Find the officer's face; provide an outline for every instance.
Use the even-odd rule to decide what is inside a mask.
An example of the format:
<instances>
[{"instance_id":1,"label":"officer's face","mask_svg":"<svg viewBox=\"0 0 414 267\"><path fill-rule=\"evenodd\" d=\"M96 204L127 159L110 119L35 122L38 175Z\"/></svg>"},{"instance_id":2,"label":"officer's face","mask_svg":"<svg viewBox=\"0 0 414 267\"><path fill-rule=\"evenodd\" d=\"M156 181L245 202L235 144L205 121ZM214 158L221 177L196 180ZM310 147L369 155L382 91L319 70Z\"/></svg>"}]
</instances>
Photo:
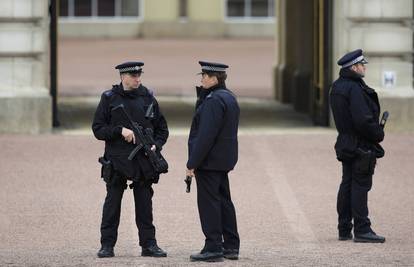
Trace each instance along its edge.
<instances>
[{"instance_id":1,"label":"officer's face","mask_svg":"<svg viewBox=\"0 0 414 267\"><path fill-rule=\"evenodd\" d=\"M365 64L359 63L356 64L352 66L352 70L361 75L361 77L364 77L365 76L366 68Z\"/></svg>"},{"instance_id":2,"label":"officer's face","mask_svg":"<svg viewBox=\"0 0 414 267\"><path fill-rule=\"evenodd\" d=\"M201 83L204 89L208 89L217 84L218 84L218 81L216 76L209 76L208 74L204 73L203 72L201 79Z\"/></svg>"},{"instance_id":3,"label":"officer's face","mask_svg":"<svg viewBox=\"0 0 414 267\"><path fill-rule=\"evenodd\" d=\"M133 89L134 88L138 88L141 83L141 73L126 73L121 75L121 80L124 86L124 89L129 90Z\"/></svg>"}]
</instances>

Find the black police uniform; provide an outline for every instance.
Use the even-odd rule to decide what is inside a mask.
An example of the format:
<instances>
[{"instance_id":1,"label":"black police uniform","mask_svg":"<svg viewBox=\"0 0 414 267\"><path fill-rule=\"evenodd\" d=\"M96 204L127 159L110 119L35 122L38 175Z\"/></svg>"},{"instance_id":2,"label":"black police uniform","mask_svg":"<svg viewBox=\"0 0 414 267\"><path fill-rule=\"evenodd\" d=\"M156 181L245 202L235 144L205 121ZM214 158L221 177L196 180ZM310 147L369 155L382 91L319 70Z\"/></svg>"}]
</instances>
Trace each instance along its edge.
<instances>
[{"instance_id":1,"label":"black police uniform","mask_svg":"<svg viewBox=\"0 0 414 267\"><path fill-rule=\"evenodd\" d=\"M142 150L131 161L126 158L135 147L134 143L125 141L121 133L123 125L120 125L119 118L113 108L121 104L132 119L147 128L153 128L155 144L159 151L165 143L169 134L166 121L160 110L157 102L151 91L142 85L135 89L126 91L121 84L113 86L111 90L105 91L102 95L93 120L92 128L96 138L105 141L105 152L104 157L113 163L114 173L110 183L106 184L107 193L103 209L101 229L101 241L102 247L112 248L116 242L121 209L121 202L124 191L127 187L127 178L133 181L132 185L135 204L135 213L139 236L139 245L146 248L156 245L155 232L152 213L152 202L153 190L151 184L158 181L158 174L154 172ZM128 62L115 67L122 72L141 72L142 62ZM152 114L145 114L147 110L152 104Z\"/></svg>"},{"instance_id":2,"label":"black police uniform","mask_svg":"<svg viewBox=\"0 0 414 267\"><path fill-rule=\"evenodd\" d=\"M220 252L224 249L238 251L240 243L237 227L235 208L231 200L228 173L235 167L238 157L238 143L237 136L240 110L235 96L223 83L208 89L197 88L198 100L196 104L196 110L193 118L188 142L189 156L187 164L187 169L195 169L195 174L197 185L197 201L202 230L206 238L202 252ZM228 66L218 63L200 62L203 72L213 71L223 71Z\"/></svg>"},{"instance_id":3,"label":"black police uniform","mask_svg":"<svg viewBox=\"0 0 414 267\"><path fill-rule=\"evenodd\" d=\"M338 134L335 148L338 160L342 162L343 174L337 198L338 226L340 240L351 239L352 223L353 218L355 237L368 233L373 233L368 215L367 199L368 193L372 186L372 181L376 160L384 155L384 151L379 144L384 138L384 132L379 123L380 106L376 92L365 83L360 75L348 68L357 63L367 63L363 57L361 49L349 53L339 60L338 64L342 66L338 78L333 84L330 94L330 102Z\"/></svg>"}]
</instances>

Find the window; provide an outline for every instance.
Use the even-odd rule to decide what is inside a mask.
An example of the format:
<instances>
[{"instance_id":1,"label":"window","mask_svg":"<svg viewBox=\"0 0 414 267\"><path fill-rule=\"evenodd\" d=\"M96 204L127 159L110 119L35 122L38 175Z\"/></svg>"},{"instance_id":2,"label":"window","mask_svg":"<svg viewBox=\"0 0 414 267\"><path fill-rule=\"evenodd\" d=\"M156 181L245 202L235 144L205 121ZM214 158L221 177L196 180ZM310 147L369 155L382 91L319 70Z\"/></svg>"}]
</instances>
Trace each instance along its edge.
<instances>
[{"instance_id":1,"label":"window","mask_svg":"<svg viewBox=\"0 0 414 267\"><path fill-rule=\"evenodd\" d=\"M274 18L274 0L227 0L226 6L227 8L227 14L226 14L228 18Z\"/></svg>"},{"instance_id":2,"label":"window","mask_svg":"<svg viewBox=\"0 0 414 267\"><path fill-rule=\"evenodd\" d=\"M115 16L115 0L99 0L98 3L97 8L98 12L98 16L107 16L105 17Z\"/></svg>"},{"instance_id":3,"label":"window","mask_svg":"<svg viewBox=\"0 0 414 267\"><path fill-rule=\"evenodd\" d=\"M113 18L126 17L135 18L140 16L140 4L141 0L60 0L60 4L59 8L60 13L60 17L67 18L92 18Z\"/></svg>"},{"instance_id":4,"label":"window","mask_svg":"<svg viewBox=\"0 0 414 267\"><path fill-rule=\"evenodd\" d=\"M60 0L59 5L59 15L62 17L67 17L68 15L68 0Z\"/></svg>"},{"instance_id":5,"label":"window","mask_svg":"<svg viewBox=\"0 0 414 267\"><path fill-rule=\"evenodd\" d=\"M87 16L91 16L92 14L92 4L91 0L75 0L74 3L74 16L81 17Z\"/></svg>"},{"instance_id":6,"label":"window","mask_svg":"<svg viewBox=\"0 0 414 267\"><path fill-rule=\"evenodd\" d=\"M132 17L135 16L139 16L139 1L137 0L122 0L121 3L121 16L128 16Z\"/></svg>"},{"instance_id":7,"label":"window","mask_svg":"<svg viewBox=\"0 0 414 267\"><path fill-rule=\"evenodd\" d=\"M186 19L187 17L187 0L180 0L179 3L179 17L182 19Z\"/></svg>"}]
</instances>

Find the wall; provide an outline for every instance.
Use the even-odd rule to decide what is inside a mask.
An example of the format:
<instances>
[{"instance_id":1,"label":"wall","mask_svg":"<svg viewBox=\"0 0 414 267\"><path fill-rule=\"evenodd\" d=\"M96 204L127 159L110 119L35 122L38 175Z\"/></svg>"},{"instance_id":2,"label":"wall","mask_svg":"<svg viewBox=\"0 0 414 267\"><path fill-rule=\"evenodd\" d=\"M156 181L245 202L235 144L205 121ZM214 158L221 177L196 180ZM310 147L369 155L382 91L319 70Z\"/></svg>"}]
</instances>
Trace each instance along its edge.
<instances>
[{"instance_id":1,"label":"wall","mask_svg":"<svg viewBox=\"0 0 414 267\"><path fill-rule=\"evenodd\" d=\"M142 12L141 17L133 19L100 19L96 18L80 19L61 19L59 25L59 32L61 37L103 38L134 38L138 37L149 38L207 38L216 37L220 38L227 37L273 37L275 33L274 20L260 21L246 21L230 20L225 18L225 0L187 0L187 18L179 18L179 0L143 0L141 7Z\"/></svg>"},{"instance_id":2,"label":"wall","mask_svg":"<svg viewBox=\"0 0 414 267\"><path fill-rule=\"evenodd\" d=\"M334 24L333 79L337 78L339 70L336 61L347 52L359 48L363 49L369 62L365 79L366 83L375 89L379 95L383 110L389 110L391 114L388 127L396 129L409 129L414 130L414 109L410 107L414 106L413 73L413 30L412 26L413 14L413 0L395 0L391 1L385 0L335 0L334 5ZM389 74L388 84L384 77Z\"/></svg>"},{"instance_id":3,"label":"wall","mask_svg":"<svg viewBox=\"0 0 414 267\"><path fill-rule=\"evenodd\" d=\"M48 11L48 0L3 0L0 3L0 78L1 82L0 87L0 132L18 132L37 133L51 130L51 99L49 93L49 84Z\"/></svg>"}]
</instances>

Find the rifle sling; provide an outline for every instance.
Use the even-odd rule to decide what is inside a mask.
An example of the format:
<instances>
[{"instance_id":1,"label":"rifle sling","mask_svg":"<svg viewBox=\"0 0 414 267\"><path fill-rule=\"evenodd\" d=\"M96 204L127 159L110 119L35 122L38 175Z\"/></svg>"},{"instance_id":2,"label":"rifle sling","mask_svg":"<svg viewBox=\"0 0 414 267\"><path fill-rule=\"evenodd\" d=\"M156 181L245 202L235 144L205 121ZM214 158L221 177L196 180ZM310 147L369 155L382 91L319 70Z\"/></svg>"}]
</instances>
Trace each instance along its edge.
<instances>
[{"instance_id":1,"label":"rifle sling","mask_svg":"<svg viewBox=\"0 0 414 267\"><path fill-rule=\"evenodd\" d=\"M152 124L151 123L148 119L145 118L145 112L143 108L144 104L145 104L142 98L138 98L138 100L140 103L139 108L132 109L128 106L130 105L126 105L125 109L124 109L128 114L132 120L138 123L145 128L153 128ZM133 110L134 111L132 115L130 111L131 110Z\"/></svg>"}]
</instances>

